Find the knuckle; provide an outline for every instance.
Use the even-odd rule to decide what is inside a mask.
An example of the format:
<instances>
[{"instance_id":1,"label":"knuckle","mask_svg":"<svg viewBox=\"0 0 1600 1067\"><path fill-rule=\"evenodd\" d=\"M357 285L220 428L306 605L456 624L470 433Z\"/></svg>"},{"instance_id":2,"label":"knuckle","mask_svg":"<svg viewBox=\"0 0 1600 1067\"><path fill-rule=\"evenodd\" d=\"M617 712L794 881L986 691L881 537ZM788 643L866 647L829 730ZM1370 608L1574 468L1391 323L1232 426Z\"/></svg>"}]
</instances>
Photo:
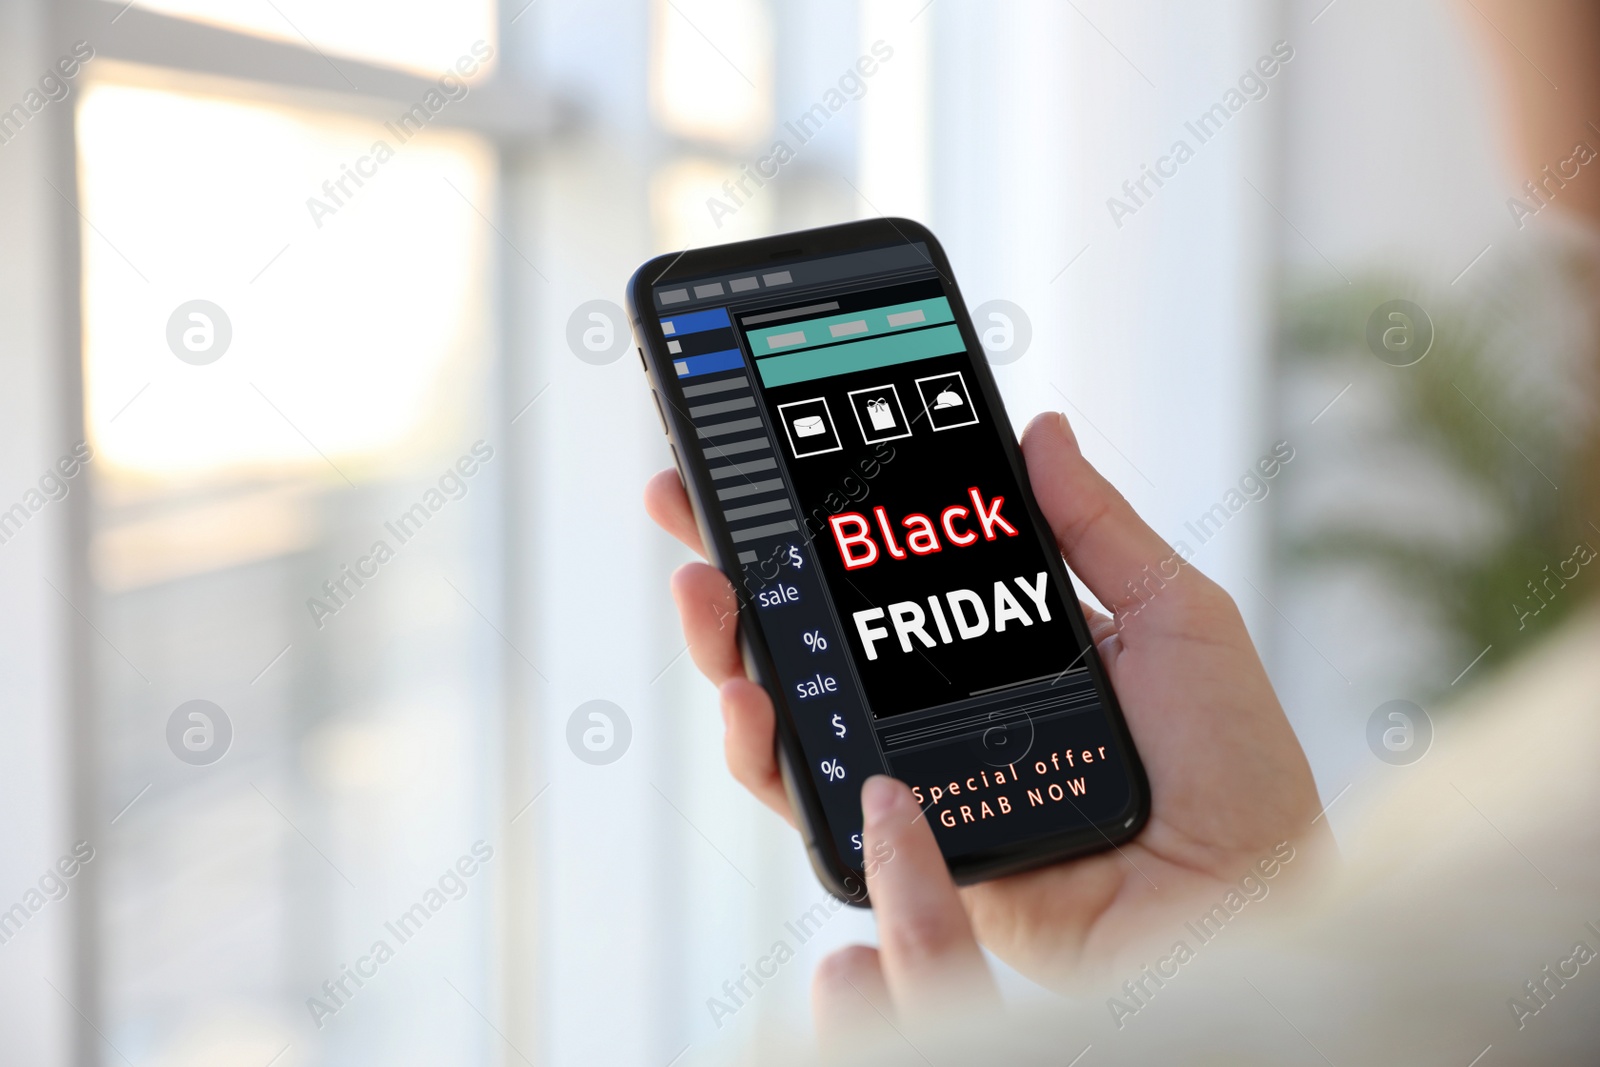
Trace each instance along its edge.
<instances>
[{"instance_id":1,"label":"knuckle","mask_svg":"<svg viewBox=\"0 0 1600 1067\"><path fill-rule=\"evenodd\" d=\"M932 960L945 954L957 942L958 930L949 917L931 912L916 912L899 917L892 925L888 924L879 932L885 949L893 952L899 959L914 960Z\"/></svg>"},{"instance_id":2,"label":"knuckle","mask_svg":"<svg viewBox=\"0 0 1600 1067\"><path fill-rule=\"evenodd\" d=\"M828 981L840 981L870 970L877 966L877 951L868 946L857 944L847 946L832 953L823 958L818 967L817 972L819 978Z\"/></svg>"}]
</instances>

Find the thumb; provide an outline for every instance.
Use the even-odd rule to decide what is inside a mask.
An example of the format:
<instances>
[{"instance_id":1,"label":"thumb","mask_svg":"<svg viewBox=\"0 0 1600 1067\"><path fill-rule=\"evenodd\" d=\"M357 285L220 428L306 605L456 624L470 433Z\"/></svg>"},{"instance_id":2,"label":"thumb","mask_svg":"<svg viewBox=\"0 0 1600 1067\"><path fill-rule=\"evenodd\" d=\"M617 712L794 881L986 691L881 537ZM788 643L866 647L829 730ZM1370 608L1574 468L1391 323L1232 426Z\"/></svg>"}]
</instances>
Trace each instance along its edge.
<instances>
[{"instance_id":1,"label":"thumb","mask_svg":"<svg viewBox=\"0 0 1600 1067\"><path fill-rule=\"evenodd\" d=\"M1135 591L1152 573L1169 583L1176 576L1181 558L1133 509L1123 496L1087 461L1064 414L1049 411L1036 416L1025 429L1021 442L1034 494L1069 566L1114 616L1139 600Z\"/></svg>"}]
</instances>

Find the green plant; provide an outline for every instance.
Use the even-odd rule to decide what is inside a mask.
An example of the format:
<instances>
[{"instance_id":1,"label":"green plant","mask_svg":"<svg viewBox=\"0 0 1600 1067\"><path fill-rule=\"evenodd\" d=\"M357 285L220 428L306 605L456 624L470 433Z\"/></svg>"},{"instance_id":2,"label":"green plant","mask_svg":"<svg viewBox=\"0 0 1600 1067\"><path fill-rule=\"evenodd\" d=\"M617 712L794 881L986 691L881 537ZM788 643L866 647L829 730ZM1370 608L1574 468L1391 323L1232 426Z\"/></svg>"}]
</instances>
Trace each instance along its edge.
<instances>
[{"instance_id":1,"label":"green plant","mask_svg":"<svg viewBox=\"0 0 1600 1067\"><path fill-rule=\"evenodd\" d=\"M1393 279L1366 277L1347 287L1300 291L1286 300L1282 353L1285 376L1349 377L1369 405L1359 438L1343 442L1363 490L1348 494L1342 506L1293 525L1281 542L1287 565L1302 567L1366 565L1427 606L1446 636L1460 646L1464 662L1486 648L1483 665L1506 661L1583 605L1600 575L1600 517L1596 489L1597 434L1587 385L1596 353L1590 332L1577 324L1595 279L1576 259L1550 258L1537 269L1513 270L1469 294L1415 296L1416 287ZM1368 320L1380 304L1407 297L1426 307L1434 325L1431 350L1415 365L1397 368L1377 359L1366 343ZM1412 508L1393 506L1397 491L1401 500L1440 502Z\"/></svg>"}]
</instances>

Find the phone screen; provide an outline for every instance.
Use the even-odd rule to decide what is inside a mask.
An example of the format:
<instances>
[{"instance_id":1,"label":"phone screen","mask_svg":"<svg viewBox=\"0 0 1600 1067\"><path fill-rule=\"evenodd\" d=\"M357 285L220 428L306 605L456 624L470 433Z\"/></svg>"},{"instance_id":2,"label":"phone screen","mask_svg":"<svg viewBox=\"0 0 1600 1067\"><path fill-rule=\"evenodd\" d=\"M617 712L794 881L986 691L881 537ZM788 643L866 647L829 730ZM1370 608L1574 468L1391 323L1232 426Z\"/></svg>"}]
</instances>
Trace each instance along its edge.
<instances>
[{"instance_id":1,"label":"phone screen","mask_svg":"<svg viewBox=\"0 0 1600 1067\"><path fill-rule=\"evenodd\" d=\"M863 778L885 770L912 786L948 859L999 853L1028 840L1132 818L1137 799L1122 735L1101 697L1069 613L1077 608L1057 551L1032 522L1001 434L1011 432L980 389L981 349L967 344L947 285L923 244L909 242L655 288L652 294L686 415L713 489L701 499L725 524L741 571L734 583L765 644L842 856L861 864L859 792Z\"/></svg>"}]
</instances>

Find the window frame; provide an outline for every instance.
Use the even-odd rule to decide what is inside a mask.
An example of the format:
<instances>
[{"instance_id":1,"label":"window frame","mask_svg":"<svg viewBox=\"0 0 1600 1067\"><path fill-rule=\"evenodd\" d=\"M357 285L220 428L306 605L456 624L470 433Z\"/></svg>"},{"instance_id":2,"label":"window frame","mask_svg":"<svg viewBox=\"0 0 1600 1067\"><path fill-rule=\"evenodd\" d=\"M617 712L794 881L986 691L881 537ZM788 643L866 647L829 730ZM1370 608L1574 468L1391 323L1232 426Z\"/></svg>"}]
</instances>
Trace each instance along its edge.
<instances>
[{"instance_id":1,"label":"window frame","mask_svg":"<svg viewBox=\"0 0 1600 1067\"><path fill-rule=\"evenodd\" d=\"M108 0L34 0L45 51L89 41L97 58L259 88L264 96L356 115L378 114L421 98L438 79L360 59L322 54L310 40L303 46ZM66 501L61 559L62 594L73 607L58 634L68 743L64 821L77 841L100 838L106 803L96 779L96 734L97 697L93 670L99 639L92 617L99 594L89 565L92 504L89 493L72 493ZM78 207L77 94L72 95L50 134L40 172L60 195L45 194L49 217L43 233L54 243L54 379L57 426L71 440L83 440L86 431L82 325L84 309L81 244L88 222ZM496 66L462 99L434 117L433 125L476 133L495 153L494 174L503 194L526 159L544 149L570 121L571 109L514 73L505 46L521 13L496 4ZM81 880L70 901L70 931L62 969L68 973L69 1012L64 1012L71 1062L88 1066L105 1062L100 913L103 899L96 879ZM535 923L513 918L489 978L502 1005L533 997L532 959ZM498 301L490 373L498 395L496 421L506 426L513 416L510 382L515 376L505 351L524 325L504 301ZM523 729L506 716L501 776L507 783L527 780L527 745ZM533 865L520 856L500 875L502 900L535 900ZM488 272L496 293L508 292L512 257L496 244ZM508 667L499 681L503 704L527 705L529 696ZM518 506L502 508L501 546L516 544ZM515 1011L505 1021L509 1039L522 1047L537 1047L531 1034L521 1034ZM500 474L502 495L519 480L509 458ZM505 549L497 566L509 579L516 565ZM509 243L499 218L485 220Z\"/></svg>"}]
</instances>

